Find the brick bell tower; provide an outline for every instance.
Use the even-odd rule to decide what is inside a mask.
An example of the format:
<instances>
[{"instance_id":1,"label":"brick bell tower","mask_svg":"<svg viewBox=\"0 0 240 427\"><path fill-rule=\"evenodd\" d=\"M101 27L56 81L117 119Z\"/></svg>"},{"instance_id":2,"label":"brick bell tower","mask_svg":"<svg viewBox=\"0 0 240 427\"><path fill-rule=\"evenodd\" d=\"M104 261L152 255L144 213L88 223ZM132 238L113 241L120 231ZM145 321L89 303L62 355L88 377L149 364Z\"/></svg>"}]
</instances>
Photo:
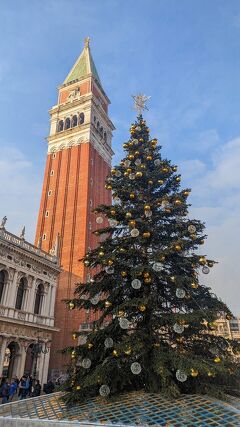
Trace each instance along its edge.
<instances>
[{"instance_id":1,"label":"brick bell tower","mask_svg":"<svg viewBox=\"0 0 240 427\"><path fill-rule=\"evenodd\" d=\"M81 324L90 322L95 319L91 313L76 310L70 311L61 300L72 298L76 283L86 278L86 269L80 260L88 248L94 248L99 239L90 232L96 228L96 218L91 209L102 203L106 204L111 203L111 196L109 191L105 190L105 179L110 169L113 152L111 148L112 131L114 127L108 116L108 106L110 102L103 89L90 51L89 38L86 37L83 50L64 82L58 89L58 102L50 111L50 133L48 139L48 151L35 242L44 250L50 252L54 249L55 242L58 241L60 261L63 270L60 276L56 300L55 317L55 324L60 330L53 339L50 363L50 369L63 370L66 359L56 351L73 344L72 337L72 330L78 330Z\"/></svg>"}]
</instances>

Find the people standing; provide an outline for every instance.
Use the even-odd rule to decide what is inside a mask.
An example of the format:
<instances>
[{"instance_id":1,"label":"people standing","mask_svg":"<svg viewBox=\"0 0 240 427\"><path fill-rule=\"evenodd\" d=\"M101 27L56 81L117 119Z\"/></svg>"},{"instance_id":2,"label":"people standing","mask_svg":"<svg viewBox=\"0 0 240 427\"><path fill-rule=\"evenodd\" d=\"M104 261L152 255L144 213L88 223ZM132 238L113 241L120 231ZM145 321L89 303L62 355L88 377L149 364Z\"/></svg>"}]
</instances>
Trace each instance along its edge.
<instances>
[{"instance_id":1,"label":"people standing","mask_svg":"<svg viewBox=\"0 0 240 427\"><path fill-rule=\"evenodd\" d=\"M40 396L41 392L41 385L39 380L36 380L36 381L33 387L33 391L32 395L33 397Z\"/></svg>"},{"instance_id":2,"label":"people standing","mask_svg":"<svg viewBox=\"0 0 240 427\"><path fill-rule=\"evenodd\" d=\"M0 394L2 398L2 404L4 404L8 402L9 396L9 385L6 379L7 378L2 378L2 380L0 388Z\"/></svg>"},{"instance_id":3,"label":"people standing","mask_svg":"<svg viewBox=\"0 0 240 427\"><path fill-rule=\"evenodd\" d=\"M9 389L9 399L11 402L13 398L15 393L16 393L18 385L16 378L15 380L14 378L11 382Z\"/></svg>"},{"instance_id":4,"label":"people standing","mask_svg":"<svg viewBox=\"0 0 240 427\"><path fill-rule=\"evenodd\" d=\"M18 397L19 395L19 400L25 399L27 397L29 385L29 381L27 384L27 379L25 375L21 378L19 385L19 390Z\"/></svg>"},{"instance_id":5,"label":"people standing","mask_svg":"<svg viewBox=\"0 0 240 427\"><path fill-rule=\"evenodd\" d=\"M55 387L52 381L50 380L48 380L47 384L44 384L44 386L43 391L47 394L49 394L53 392L55 388Z\"/></svg>"}]
</instances>

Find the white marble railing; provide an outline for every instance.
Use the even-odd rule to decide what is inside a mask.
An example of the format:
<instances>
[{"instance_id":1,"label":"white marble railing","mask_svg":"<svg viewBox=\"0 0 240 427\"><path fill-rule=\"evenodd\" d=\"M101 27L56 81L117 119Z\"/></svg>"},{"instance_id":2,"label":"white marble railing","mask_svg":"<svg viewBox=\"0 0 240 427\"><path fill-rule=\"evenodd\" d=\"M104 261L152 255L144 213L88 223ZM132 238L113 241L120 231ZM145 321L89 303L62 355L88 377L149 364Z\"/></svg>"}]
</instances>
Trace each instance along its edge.
<instances>
[{"instance_id":1,"label":"white marble railing","mask_svg":"<svg viewBox=\"0 0 240 427\"><path fill-rule=\"evenodd\" d=\"M19 237L18 237L2 228L1 230L0 228L0 238L6 240L6 241L14 244L30 252L40 256L45 259L51 262L56 264L58 263L58 259L57 257L46 252L37 247L30 243Z\"/></svg>"},{"instance_id":2,"label":"white marble railing","mask_svg":"<svg viewBox=\"0 0 240 427\"><path fill-rule=\"evenodd\" d=\"M3 306L0 305L0 317L5 317L9 319L14 319L22 321L24 321L24 323L32 323L41 326L48 326L53 327L54 325L54 319L49 317L40 315L15 309L15 308Z\"/></svg>"}]
</instances>

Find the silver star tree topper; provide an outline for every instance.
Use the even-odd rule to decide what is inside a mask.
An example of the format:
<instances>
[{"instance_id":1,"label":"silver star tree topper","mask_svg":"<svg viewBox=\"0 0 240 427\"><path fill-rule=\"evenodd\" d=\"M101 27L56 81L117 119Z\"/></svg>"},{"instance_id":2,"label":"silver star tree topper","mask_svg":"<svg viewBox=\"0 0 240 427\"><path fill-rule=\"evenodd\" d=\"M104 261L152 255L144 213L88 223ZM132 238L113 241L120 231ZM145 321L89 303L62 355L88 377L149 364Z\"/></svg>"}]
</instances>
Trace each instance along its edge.
<instances>
[{"instance_id":1,"label":"silver star tree topper","mask_svg":"<svg viewBox=\"0 0 240 427\"><path fill-rule=\"evenodd\" d=\"M136 95L132 95L132 97L134 100L134 108L139 112L137 113L142 114L143 109L144 110L148 110L147 105L146 107L146 103L151 97L152 96L147 96L143 94L138 94Z\"/></svg>"}]
</instances>

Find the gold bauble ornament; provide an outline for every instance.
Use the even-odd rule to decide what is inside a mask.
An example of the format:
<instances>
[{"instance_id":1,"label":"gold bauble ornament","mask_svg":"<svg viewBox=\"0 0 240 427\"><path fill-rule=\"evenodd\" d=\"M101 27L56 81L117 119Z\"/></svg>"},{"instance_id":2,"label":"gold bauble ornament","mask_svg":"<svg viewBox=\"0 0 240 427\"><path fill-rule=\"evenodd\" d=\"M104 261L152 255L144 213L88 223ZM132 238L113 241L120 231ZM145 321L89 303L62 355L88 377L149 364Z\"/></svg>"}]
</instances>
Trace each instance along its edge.
<instances>
[{"instance_id":1,"label":"gold bauble ornament","mask_svg":"<svg viewBox=\"0 0 240 427\"><path fill-rule=\"evenodd\" d=\"M93 345L92 343L88 343L87 346L88 349L90 349L94 346Z\"/></svg>"},{"instance_id":2,"label":"gold bauble ornament","mask_svg":"<svg viewBox=\"0 0 240 427\"><path fill-rule=\"evenodd\" d=\"M127 217L125 218L131 218L132 216L131 212L127 212L125 216Z\"/></svg>"},{"instance_id":3,"label":"gold bauble ornament","mask_svg":"<svg viewBox=\"0 0 240 427\"><path fill-rule=\"evenodd\" d=\"M138 173L137 171L135 176L138 178L142 177L143 173L142 175L142 172L138 171Z\"/></svg>"},{"instance_id":4,"label":"gold bauble ornament","mask_svg":"<svg viewBox=\"0 0 240 427\"><path fill-rule=\"evenodd\" d=\"M137 150L138 151L135 151L134 155L137 156L141 153Z\"/></svg>"},{"instance_id":5,"label":"gold bauble ornament","mask_svg":"<svg viewBox=\"0 0 240 427\"><path fill-rule=\"evenodd\" d=\"M182 248L180 244L176 244L174 248L175 248L176 251L181 251Z\"/></svg>"},{"instance_id":6,"label":"gold bauble ornament","mask_svg":"<svg viewBox=\"0 0 240 427\"><path fill-rule=\"evenodd\" d=\"M145 205L144 208L144 210L148 211L151 210L151 206L149 205Z\"/></svg>"},{"instance_id":7,"label":"gold bauble ornament","mask_svg":"<svg viewBox=\"0 0 240 427\"><path fill-rule=\"evenodd\" d=\"M133 146L133 142L131 140L129 143L129 147L132 147Z\"/></svg>"},{"instance_id":8,"label":"gold bauble ornament","mask_svg":"<svg viewBox=\"0 0 240 427\"><path fill-rule=\"evenodd\" d=\"M149 238L151 235L151 233L147 231L148 232L144 232L143 235L144 238Z\"/></svg>"},{"instance_id":9,"label":"gold bauble ornament","mask_svg":"<svg viewBox=\"0 0 240 427\"><path fill-rule=\"evenodd\" d=\"M122 271L121 274L122 277L126 277L127 276L127 272L126 271Z\"/></svg>"},{"instance_id":10,"label":"gold bauble ornament","mask_svg":"<svg viewBox=\"0 0 240 427\"><path fill-rule=\"evenodd\" d=\"M189 196L190 192L186 190L183 192L183 194L185 197Z\"/></svg>"},{"instance_id":11,"label":"gold bauble ornament","mask_svg":"<svg viewBox=\"0 0 240 427\"><path fill-rule=\"evenodd\" d=\"M125 171L124 174L125 178L126 177L129 175L128 172Z\"/></svg>"},{"instance_id":12,"label":"gold bauble ornament","mask_svg":"<svg viewBox=\"0 0 240 427\"><path fill-rule=\"evenodd\" d=\"M146 165L145 164L141 164L140 167L142 169L146 169Z\"/></svg>"},{"instance_id":13,"label":"gold bauble ornament","mask_svg":"<svg viewBox=\"0 0 240 427\"><path fill-rule=\"evenodd\" d=\"M160 347L160 343L154 343L154 347Z\"/></svg>"},{"instance_id":14,"label":"gold bauble ornament","mask_svg":"<svg viewBox=\"0 0 240 427\"><path fill-rule=\"evenodd\" d=\"M135 194L134 193L130 193L129 197L131 198L129 199L134 199L135 198Z\"/></svg>"},{"instance_id":15,"label":"gold bauble ornament","mask_svg":"<svg viewBox=\"0 0 240 427\"><path fill-rule=\"evenodd\" d=\"M122 252L126 252L126 249L124 248L120 248L119 251Z\"/></svg>"},{"instance_id":16,"label":"gold bauble ornament","mask_svg":"<svg viewBox=\"0 0 240 427\"><path fill-rule=\"evenodd\" d=\"M124 143L123 146L124 149L128 148L128 143Z\"/></svg>"},{"instance_id":17,"label":"gold bauble ornament","mask_svg":"<svg viewBox=\"0 0 240 427\"><path fill-rule=\"evenodd\" d=\"M152 156L148 155L146 158L147 161L151 161L152 160Z\"/></svg>"},{"instance_id":18,"label":"gold bauble ornament","mask_svg":"<svg viewBox=\"0 0 240 427\"><path fill-rule=\"evenodd\" d=\"M105 188L109 190L113 189L112 188L112 186L110 185L105 185Z\"/></svg>"},{"instance_id":19,"label":"gold bauble ornament","mask_svg":"<svg viewBox=\"0 0 240 427\"><path fill-rule=\"evenodd\" d=\"M176 182L180 182L181 181L181 177L176 177Z\"/></svg>"},{"instance_id":20,"label":"gold bauble ornament","mask_svg":"<svg viewBox=\"0 0 240 427\"><path fill-rule=\"evenodd\" d=\"M160 255L159 257L159 261L164 261L166 257L164 255Z\"/></svg>"},{"instance_id":21,"label":"gold bauble ornament","mask_svg":"<svg viewBox=\"0 0 240 427\"><path fill-rule=\"evenodd\" d=\"M175 205L181 205L182 203L183 202L179 199L176 199L174 202Z\"/></svg>"},{"instance_id":22,"label":"gold bauble ornament","mask_svg":"<svg viewBox=\"0 0 240 427\"><path fill-rule=\"evenodd\" d=\"M114 349L112 353L113 355L113 356L117 357L118 355L118 354L117 350Z\"/></svg>"},{"instance_id":23,"label":"gold bauble ornament","mask_svg":"<svg viewBox=\"0 0 240 427\"><path fill-rule=\"evenodd\" d=\"M214 265L215 264L211 261L208 261L207 263L208 267L213 267Z\"/></svg>"},{"instance_id":24,"label":"gold bauble ornament","mask_svg":"<svg viewBox=\"0 0 240 427\"><path fill-rule=\"evenodd\" d=\"M75 358L76 356L76 352L74 349L71 353L71 358Z\"/></svg>"},{"instance_id":25,"label":"gold bauble ornament","mask_svg":"<svg viewBox=\"0 0 240 427\"><path fill-rule=\"evenodd\" d=\"M132 350L129 346L129 348L124 351L124 352L126 355L130 355L132 352Z\"/></svg>"},{"instance_id":26,"label":"gold bauble ornament","mask_svg":"<svg viewBox=\"0 0 240 427\"><path fill-rule=\"evenodd\" d=\"M131 220L131 222L130 220L128 224L130 225L128 226L135 227L136 223L136 221L135 220Z\"/></svg>"},{"instance_id":27,"label":"gold bauble ornament","mask_svg":"<svg viewBox=\"0 0 240 427\"><path fill-rule=\"evenodd\" d=\"M127 156L129 160L133 160L134 159L134 155L132 154L130 154Z\"/></svg>"},{"instance_id":28,"label":"gold bauble ornament","mask_svg":"<svg viewBox=\"0 0 240 427\"><path fill-rule=\"evenodd\" d=\"M78 384L76 387L76 390L80 390L81 388L80 384L79 386Z\"/></svg>"},{"instance_id":29,"label":"gold bauble ornament","mask_svg":"<svg viewBox=\"0 0 240 427\"><path fill-rule=\"evenodd\" d=\"M144 139L142 138L139 139L140 142L144 142Z\"/></svg>"},{"instance_id":30,"label":"gold bauble ornament","mask_svg":"<svg viewBox=\"0 0 240 427\"><path fill-rule=\"evenodd\" d=\"M111 259L110 258L107 262L109 266L113 265L114 261Z\"/></svg>"},{"instance_id":31,"label":"gold bauble ornament","mask_svg":"<svg viewBox=\"0 0 240 427\"><path fill-rule=\"evenodd\" d=\"M116 213L115 209L112 209L111 208L110 213L112 216L116 215Z\"/></svg>"},{"instance_id":32,"label":"gold bauble ornament","mask_svg":"<svg viewBox=\"0 0 240 427\"><path fill-rule=\"evenodd\" d=\"M111 174L114 175L116 174L116 169L111 169Z\"/></svg>"},{"instance_id":33,"label":"gold bauble ornament","mask_svg":"<svg viewBox=\"0 0 240 427\"><path fill-rule=\"evenodd\" d=\"M226 317L227 320L232 320L233 319L232 315L227 314Z\"/></svg>"},{"instance_id":34,"label":"gold bauble ornament","mask_svg":"<svg viewBox=\"0 0 240 427\"><path fill-rule=\"evenodd\" d=\"M196 240L197 236L196 234L190 234L190 238L193 240Z\"/></svg>"},{"instance_id":35,"label":"gold bauble ornament","mask_svg":"<svg viewBox=\"0 0 240 427\"><path fill-rule=\"evenodd\" d=\"M127 168L126 170L129 174L130 172L131 174L132 170L131 168Z\"/></svg>"},{"instance_id":36,"label":"gold bauble ornament","mask_svg":"<svg viewBox=\"0 0 240 427\"><path fill-rule=\"evenodd\" d=\"M214 374L210 371L208 371L207 375L210 377L214 376Z\"/></svg>"},{"instance_id":37,"label":"gold bauble ornament","mask_svg":"<svg viewBox=\"0 0 240 427\"><path fill-rule=\"evenodd\" d=\"M75 340L77 339L77 334L75 333L72 334L72 339Z\"/></svg>"},{"instance_id":38,"label":"gold bauble ornament","mask_svg":"<svg viewBox=\"0 0 240 427\"><path fill-rule=\"evenodd\" d=\"M125 315L125 311L123 310L119 310L117 315L119 316L117 317L124 317Z\"/></svg>"},{"instance_id":39,"label":"gold bauble ornament","mask_svg":"<svg viewBox=\"0 0 240 427\"><path fill-rule=\"evenodd\" d=\"M191 286L193 289L197 289L199 286L198 284L193 282L192 284L191 282Z\"/></svg>"},{"instance_id":40,"label":"gold bauble ornament","mask_svg":"<svg viewBox=\"0 0 240 427\"><path fill-rule=\"evenodd\" d=\"M216 356L218 357L215 357L214 362L216 363L220 363L221 361L220 357Z\"/></svg>"},{"instance_id":41,"label":"gold bauble ornament","mask_svg":"<svg viewBox=\"0 0 240 427\"><path fill-rule=\"evenodd\" d=\"M105 307L108 308L112 306L112 303L109 301L105 301Z\"/></svg>"},{"instance_id":42,"label":"gold bauble ornament","mask_svg":"<svg viewBox=\"0 0 240 427\"><path fill-rule=\"evenodd\" d=\"M203 240L202 240L198 242L200 243L198 244L202 245L206 242Z\"/></svg>"},{"instance_id":43,"label":"gold bauble ornament","mask_svg":"<svg viewBox=\"0 0 240 427\"><path fill-rule=\"evenodd\" d=\"M191 369L191 376L193 377L197 377L198 375L198 371L194 369Z\"/></svg>"},{"instance_id":44,"label":"gold bauble ornament","mask_svg":"<svg viewBox=\"0 0 240 427\"><path fill-rule=\"evenodd\" d=\"M163 185L164 184L164 180L160 179L158 180L158 184Z\"/></svg>"},{"instance_id":45,"label":"gold bauble ornament","mask_svg":"<svg viewBox=\"0 0 240 427\"><path fill-rule=\"evenodd\" d=\"M143 304L141 304L141 306L140 304L138 308L140 312L142 312L146 311L146 306Z\"/></svg>"},{"instance_id":46,"label":"gold bauble ornament","mask_svg":"<svg viewBox=\"0 0 240 427\"><path fill-rule=\"evenodd\" d=\"M135 130L132 130L130 132L132 136L135 132Z\"/></svg>"},{"instance_id":47,"label":"gold bauble ornament","mask_svg":"<svg viewBox=\"0 0 240 427\"><path fill-rule=\"evenodd\" d=\"M172 169L172 171L176 172L178 168L176 167L178 166L173 166Z\"/></svg>"},{"instance_id":48,"label":"gold bauble ornament","mask_svg":"<svg viewBox=\"0 0 240 427\"><path fill-rule=\"evenodd\" d=\"M144 278L146 278L150 276L149 272L144 272L143 275Z\"/></svg>"},{"instance_id":49,"label":"gold bauble ornament","mask_svg":"<svg viewBox=\"0 0 240 427\"><path fill-rule=\"evenodd\" d=\"M153 181L151 180L149 180L148 183L149 185L153 185Z\"/></svg>"},{"instance_id":50,"label":"gold bauble ornament","mask_svg":"<svg viewBox=\"0 0 240 427\"><path fill-rule=\"evenodd\" d=\"M169 168L165 166L160 170L164 173L168 173L169 172Z\"/></svg>"},{"instance_id":51,"label":"gold bauble ornament","mask_svg":"<svg viewBox=\"0 0 240 427\"><path fill-rule=\"evenodd\" d=\"M101 257L105 255L106 254L102 251L101 251L97 254Z\"/></svg>"},{"instance_id":52,"label":"gold bauble ornament","mask_svg":"<svg viewBox=\"0 0 240 427\"><path fill-rule=\"evenodd\" d=\"M206 263L207 262L205 257L201 257L199 258L199 262L201 265L205 265Z\"/></svg>"},{"instance_id":53,"label":"gold bauble ornament","mask_svg":"<svg viewBox=\"0 0 240 427\"><path fill-rule=\"evenodd\" d=\"M151 277L147 277L149 278L144 278L144 283L148 284L152 282L152 281Z\"/></svg>"},{"instance_id":54,"label":"gold bauble ornament","mask_svg":"<svg viewBox=\"0 0 240 427\"><path fill-rule=\"evenodd\" d=\"M89 266L90 262L87 260L85 260L84 263L85 266Z\"/></svg>"},{"instance_id":55,"label":"gold bauble ornament","mask_svg":"<svg viewBox=\"0 0 240 427\"><path fill-rule=\"evenodd\" d=\"M70 310L73 310L75 308L75 304L71 301L72 302L69 302L68 306Z\"/></svg>"},{"instance_id":56,"label":"gold bauble ornament","mask_svg":"<svg viewBox=\"0 0 240 427\"><path fill-rule=\"evenodd\" d=\"M175 276L170 276L170 280L173 282L175 282L176 278Z\"/></svg>"}]
</instances>

